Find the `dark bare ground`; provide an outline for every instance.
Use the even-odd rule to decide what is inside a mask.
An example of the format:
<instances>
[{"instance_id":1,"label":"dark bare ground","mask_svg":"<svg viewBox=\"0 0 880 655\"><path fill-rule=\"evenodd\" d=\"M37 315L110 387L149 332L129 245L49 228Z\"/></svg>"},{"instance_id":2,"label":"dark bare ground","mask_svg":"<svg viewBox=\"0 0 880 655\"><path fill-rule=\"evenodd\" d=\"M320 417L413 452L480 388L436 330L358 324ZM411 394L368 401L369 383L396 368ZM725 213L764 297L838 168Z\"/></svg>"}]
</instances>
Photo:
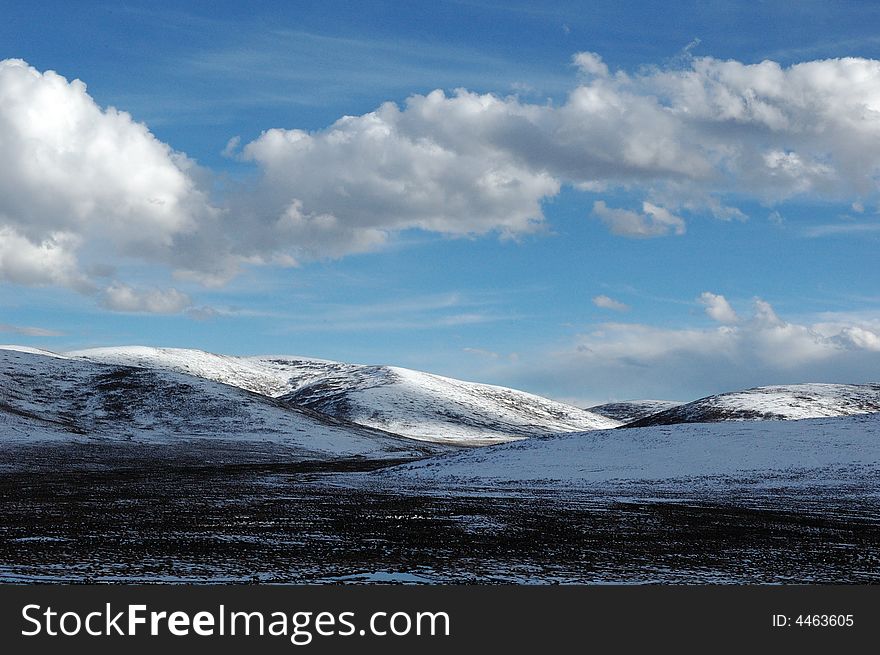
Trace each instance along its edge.
<instances>
[{"instance_id":1,"label":"dark bare ground","mask_svg":"<svg viewBox=\"0 0 880 655\"><path fill-rule=\"evenodd\" d=\"M779 492L762 500L733 494L652 494L622 502L619 491L488 489L442 493L405 490L368 473L389 463L356 459L326 464L295 462L291 453L272 445L195 444L170 446L84 444L21 447L0 451L0 581L184 582L319 582L375 580L470 583L535 582L733 583L810 582L872 583L880 581L880 524L876 523L877 502L865 495L804 491Z\"/></svg>"}]
</instances>

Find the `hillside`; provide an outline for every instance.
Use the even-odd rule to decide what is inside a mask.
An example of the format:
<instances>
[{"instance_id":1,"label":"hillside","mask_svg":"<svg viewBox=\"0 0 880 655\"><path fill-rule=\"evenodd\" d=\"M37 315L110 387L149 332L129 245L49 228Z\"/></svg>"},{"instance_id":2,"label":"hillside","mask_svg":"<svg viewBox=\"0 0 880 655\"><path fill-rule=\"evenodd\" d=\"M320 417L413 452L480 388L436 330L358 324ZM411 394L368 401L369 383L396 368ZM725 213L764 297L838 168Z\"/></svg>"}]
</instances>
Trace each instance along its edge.
<instances>
[{"instance_id":1,"label":"hillside","mask_svg":"<svg viewBox=\"0 0 880 655\"><path fill-rule=\"evenodd\" d=\"M441 488L445 485L464 486L536 482L571 485L675 480L684 488L713 478L729 485L731 476L746 478L753 484L763 481L771 485L779 482L827 485L838 479L849 479L855 483L872 485L880 471L880 414L791 421L736 422L708 424L687 424L598 431L533 439L435 457L387 470L381 474L412 483L421 488Z\"/></svg>"},{"instance_id":2,"label":"hillside","mask_svg":"<svg viewBox=\"0 0 880 655\"><path fill-rule=\"evenodd\" d=\"M699 423L723 421L761 420L784 420L842 416L880 412L880 384L855 385L839 384L795 384L762 387L710 396L656 413L628 423L626 427L638 427L684 423Z\"/></svg>"},{"instance_id":3,"label":"hillside","mask_svg":"<svg viewBox=\"0 0 880 655\"><path fill-rule=\"evenodd\" d=\"M484 445L544 434L611 428L620 425L619 421L531 394L502 387L462 381L398 367L361 365L298 357L231 357L194 350L138 347L119 347L71 352L69 356L90 361L180 372L238 387L274 398L289 405L309 408L337 418L416 439L465 445Z\"/></svg>"},{"instance_id":4,"label":"hillside","mask_svg":"<svg viewBox=\"0 0 880 655\"><path fill-rule=\"evenodd\" d=\"M172 443L195 439L265 442L284 444L300 459L321 459L347 457L411 457L436 452L437 448L299 408L238 388L172 371L101 364L80 359L4 347L0 352L0 442L8 444L46 441L95 440L155 443Z\"/></svg>"},{"instance_id":5,"label":"hillside","mask_svg":"<svg viewBox=\"0 0 880 655\"><path fill-rule=\"evenodd\" d=\"M635 400L607 403L587 408L588 411L619 421L625 424L678 406L683 403L674 401L652 400Z\"/></svg>"}]
</instances>

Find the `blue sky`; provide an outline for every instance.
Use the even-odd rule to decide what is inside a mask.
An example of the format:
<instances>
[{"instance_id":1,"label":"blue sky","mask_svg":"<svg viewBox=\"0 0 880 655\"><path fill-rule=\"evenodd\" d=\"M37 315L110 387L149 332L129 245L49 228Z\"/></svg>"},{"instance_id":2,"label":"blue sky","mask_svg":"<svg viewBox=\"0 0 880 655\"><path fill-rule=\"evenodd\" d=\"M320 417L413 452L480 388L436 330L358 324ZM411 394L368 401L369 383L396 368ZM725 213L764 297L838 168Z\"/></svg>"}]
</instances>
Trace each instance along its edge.
<instances>
[{"instance_id":1,"label":"blue sky","mask_svg":"<svg viewBox=\"0 0 880 655\"><path fill-rule=\"evenodd\" d=\"M0 59L9 61L0 76L0 143L7 154L0 170L0 340L59 350L121 343L191 347L232 354L285 353L411 367L463 378L512 386L582 404L637 397L686 399L741 386L802 381L864 382L880 379L880 224L877 187L880 159L880 40L875 33L880 8L871 3L509 3L475 2L53 3L3 3Z\"/></svg>"}]
</instances>

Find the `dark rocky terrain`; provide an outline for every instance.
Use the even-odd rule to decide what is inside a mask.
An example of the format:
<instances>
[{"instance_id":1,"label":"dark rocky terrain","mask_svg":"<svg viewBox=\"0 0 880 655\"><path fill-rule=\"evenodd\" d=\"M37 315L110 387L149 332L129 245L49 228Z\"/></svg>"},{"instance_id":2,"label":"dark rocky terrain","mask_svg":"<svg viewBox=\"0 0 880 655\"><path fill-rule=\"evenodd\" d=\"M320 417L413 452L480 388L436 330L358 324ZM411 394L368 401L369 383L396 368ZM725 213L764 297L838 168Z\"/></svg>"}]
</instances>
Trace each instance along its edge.
<instances>
[{"instance_id":1,"label":"dark rocky terrain","mask_svg":"<svg viewBox=\"0 0 880 655\"><path fill-rule=\"evenodd\" d=\"M798 486L755 494L746 479L730 486L724 495L634 484L610 489L537 491L530 488L404 489L386 485L374 472L388 461L284 462L285 451L275 444L210 443L155 447L122 444L38 445L0 452L0 580L11 582L208 582L587 583L596 582L681 583L880 582L880 528L876 496L867 501L858 488L839 488L832 494Z\"/></svg>"},{"instance_id":2,"label":"dark rocky terrain","mask_svg":"<svg viewBox=\"0 0 880 655\"><path fill-rule=\"evenodd\" d=\"M620 421L625 424L664 411L677 407L683 403L673 401L651 400L636 400L607 403L586 408L588 411Z\"/></svg>"}]
</instances>

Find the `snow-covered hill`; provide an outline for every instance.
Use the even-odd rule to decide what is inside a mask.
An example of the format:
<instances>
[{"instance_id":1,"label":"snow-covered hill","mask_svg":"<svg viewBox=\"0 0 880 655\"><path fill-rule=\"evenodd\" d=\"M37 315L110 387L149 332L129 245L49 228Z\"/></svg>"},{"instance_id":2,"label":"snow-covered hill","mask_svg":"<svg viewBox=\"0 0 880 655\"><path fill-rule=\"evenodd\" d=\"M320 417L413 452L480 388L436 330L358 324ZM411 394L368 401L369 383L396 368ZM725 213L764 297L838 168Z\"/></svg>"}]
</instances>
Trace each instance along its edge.
<instances>
[{"instance_id":1,"label":"snow-covered hill","mask_svg":"<svg viewBox=\"0 0 880 655\"><path fill-rule=\"evenodd\" d=\"M360 365L297 357L230 357L193 350L138 347L121 347L76 351L67 355L91 361L176 371L235 386L272 397L291 405L306 407L345 420L416 439L465 445L484 445L544 434L611 428L620 425L619 421L534 395L502 387L473 383L397 367Z\"/></svg>"},{"instance_id":2,"label":"snow-covered hill","mask_svg":"<svg viewBox=\"0 0 880 655\"><path fill-rule=\"evenodd\" d=\"M376 458L421 456L439 450L435 445L423 444L330 417L235 387L172 371L110 365L30 350L0 348L0 443L82 439L167 443L190 439L207 439L241 441L269 441L289 447L294 458L321 459L358 456Z\"/></svg>"},{"instance_id":3,"label":"snow-covered hill","mask_svg":"<svg viewBox=\"0 0 880 655\"><path fill-rule=\"evenodd\" d=\"M637 427L683 423L700 423L722 421L760 420L783 420L841 416L880 412L880 384L855 385L835 384L795 384L793 385L769 386L711 396L656 413L629 423L626 427Z\"/></svg>"},{"instance_id":4,"label":"snow-covered hill","mask_svg":"<svg viewBox=\"0 0 880 655\"><path fill-rule=\"evenodd\" d=\"M682 402L658 400L634 400L608 403L587 408L588 411L620 421L625 424L681 405Z\"/></svg>"},{"instance_id":5,"label":"snow-covered hill","mask_svg":"<svg viewBox=\"0 0 880 655\"><path fill-rule=\"evenodd\" d=\"M783 480L789 485L793 480L818 485L834 483L836 477L875 486L880 472L880 413L856 416L786 421L734 422L707 424L685 424L602 431L544 437L440 456L388 469L380 475L408 480L422 488L441 488L445 485L486 486L509 483L538 482L577 484L672 480L697 482L711 478L724 480L726 476L769 482Z\"/></svg>"}]
</instances>

